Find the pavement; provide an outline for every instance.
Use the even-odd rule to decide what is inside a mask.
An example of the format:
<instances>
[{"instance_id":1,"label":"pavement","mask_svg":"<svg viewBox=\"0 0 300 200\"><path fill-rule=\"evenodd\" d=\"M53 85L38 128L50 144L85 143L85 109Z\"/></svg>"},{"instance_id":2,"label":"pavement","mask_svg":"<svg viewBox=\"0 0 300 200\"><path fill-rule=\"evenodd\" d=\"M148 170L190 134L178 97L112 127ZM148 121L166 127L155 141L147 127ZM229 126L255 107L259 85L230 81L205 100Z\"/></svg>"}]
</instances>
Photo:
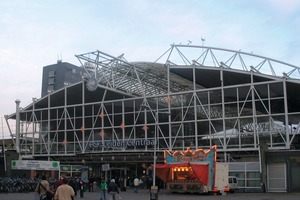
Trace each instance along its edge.
<instances>
[{"instance_id":1,"label":"pavement","mask_svg":"<svg viewBox=\"0 0 300 200\"><path fill-rule=\"evenodd\" d=\"M203 199L208 200L206 199L217 200L258 200L300 200L300 193L229 193L225 195L190 194L182 193L170 193L165 190L161 190L158 194L157 200L199 200ZM150 200L149 190L143 189L139 189L138 193L134 193L133 189L130 188L125 192L120 193L121 200ZM35 195L34 191L29 193L0 193L0 200L35 200ZM83 198L79 198L78 194L75 200L100 200L100 194L97 190L93 192L85 192ZM108 198L107 200L112 200Z\"/></svg>"}]
</instances>

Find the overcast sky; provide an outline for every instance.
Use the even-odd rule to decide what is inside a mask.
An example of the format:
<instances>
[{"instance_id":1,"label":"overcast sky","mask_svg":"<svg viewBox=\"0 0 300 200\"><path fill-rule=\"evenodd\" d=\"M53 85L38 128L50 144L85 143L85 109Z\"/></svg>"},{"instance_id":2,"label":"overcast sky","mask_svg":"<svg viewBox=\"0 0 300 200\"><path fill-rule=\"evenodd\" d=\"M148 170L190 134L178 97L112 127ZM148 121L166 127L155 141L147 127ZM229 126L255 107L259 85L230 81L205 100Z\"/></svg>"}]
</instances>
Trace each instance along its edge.
<instances>
[{"instance_id":1,"label":"overcast sky","mask_svg":"<svg viewBox=\"0 0 300 200\"><path fill-rule=\"evenodd\" d=\"M99 50L114 56L118 56L123 53L129 62L138 61L154 61L170 48L170 44L187 44L189 39L195 45L202 45L201 37L205 39L204 45L214 47L250 52L299 66L300 56L300 0L294 0L105 0L0 0L0 65L1 69L0 78L0 116L15 113L15 99L21 99L21 107L25 107L31 102L33 97L40 98L41 94L42 67L56 63L58 56L62 56L62 61L71 63L79 66L80 64L75 55ZM1 132L8 132L5 122L1 125Z\"/></svg>"}]
</instances>

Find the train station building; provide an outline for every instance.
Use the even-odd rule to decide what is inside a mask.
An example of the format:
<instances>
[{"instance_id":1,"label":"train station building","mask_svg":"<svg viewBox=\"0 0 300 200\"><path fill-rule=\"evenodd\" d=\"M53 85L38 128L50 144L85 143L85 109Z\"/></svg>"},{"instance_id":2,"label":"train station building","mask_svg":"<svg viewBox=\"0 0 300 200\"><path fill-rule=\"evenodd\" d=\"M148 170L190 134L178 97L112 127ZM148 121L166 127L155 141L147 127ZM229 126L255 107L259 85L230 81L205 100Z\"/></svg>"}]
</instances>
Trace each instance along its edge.
<instances>
[{"instance_id":1,"label":"train station building","mask_svg":"<svg viewBox=\"0 0 300 200\"><path fill-rule=\"evenodd\" d=\"M300 174L300 105L300 80L299 67L285 62L246 52L210 47L173 44L163 55L153 62L128 62L123 55L115 56L99 51L76 55L80 64L78 68L62 62L54 66L65 65L69 80L56 89L55 82L67 78L58 76L63 72L57 72L59 68L49 67L43 77L43 94L41 98L33 98L32 103L23 106L20 100L16 100L16 112L5 117L8 125L15 122L17 128L10 130L19 159L30 160L59 161L65 171L77 176L78 166L88 166L89 174L95 176L103 176L103 166L109 166L109 176L126 178L151 175L153 161L164 163L163 150L176 151L207 149L217 145L217 161L229 163L229 174L238 177L239 187L245 191L264 189L269 192L279 191L286 192L300 191L300 179L292 174Z\"/></svg>"}]
</instances>

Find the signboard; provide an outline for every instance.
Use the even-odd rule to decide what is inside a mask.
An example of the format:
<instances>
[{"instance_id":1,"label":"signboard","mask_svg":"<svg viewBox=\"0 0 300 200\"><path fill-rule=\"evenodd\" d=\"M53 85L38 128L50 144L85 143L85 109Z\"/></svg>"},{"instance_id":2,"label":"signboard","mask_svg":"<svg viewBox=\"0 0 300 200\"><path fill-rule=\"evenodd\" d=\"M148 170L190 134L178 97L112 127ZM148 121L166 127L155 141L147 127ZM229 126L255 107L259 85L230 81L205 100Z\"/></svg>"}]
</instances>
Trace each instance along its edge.
<instances>
[{"instance_id":1,"label":"signboard","mask_svg":"<svg viewBox=\"0 0 300 200\"><path fill-rule=\"evenodd\" d=\"M67 172L71 171L71 165L62 165L61 167L60 165L60 170L63 171Z\"/></svg>"},{"instance_id":2,"label":"signboard","mask_svg":"<svg viewBox=\"0 0 300 200\"><path fill-rule=\"evenodd\" d=\"M167 150L164 151L164 155L165 163L169 163L170 164L174 163L193 162L208 162L213 165L216 159L216 145L209 150L205 151L202 149L200 149L193 151L189 148L185 151L184 152L176 151L173 153Z\"/></svg>"},{"instance_id":3,"label":"signboard","mask_svg":"<svg viewBox=\"0 0 300 200\"><path fill-rule=\"evenodd\" d=\"M120 141L114 140L105 140L103 141L101 140L89 142L89 147L98 149L105 148L115 148L130 147L147 146L151 145L152 147L155 143L155 140L149 139L137 139L133 140L127 139L123 139L125 140L118 140Z\"/></svg>"},{"instance_id":4,"label":"signboard","mask_svg":"<svg viewBox=\"0 0 300 200\"><path fill-rule=\"evenodd\" d=\"M80 165L74 165L76 166L72 166L72 171L75 172L80 172L82 168L82 166Z\"/></svg>"},{"instance_id":5,"label":"signboard","mask_svg":"<svg viewBox=\"0 0 300 200\"><path fill-rule=\"evenodd\" d=\"M108 164L103 164L102 167L102 171L109 171L110 169L110 165Z\"/></svg>"},{"instance_id":6,"label":"signboard","mask_svg":"<svg viewBox=\"0 0 300 200\"><path fill-rule=\"evenodd\" d=\"M60 162L58 161L47 161L29 160L12 160L11 163L11 167L12 169L25 170L55 170L59 171L60 167Z\"/></svg>"},{"instance_id":7,"label":"signboard","mask_svg":"<svg viewBox=\"0 0 300 200\"><path fill-rule=\"evenodd\" d=\"M81 176L81 180L86 183L90 182L89 181L88 176L89 178L88 170L88 166L82 166Z\"/></svg>"}]
</instances>

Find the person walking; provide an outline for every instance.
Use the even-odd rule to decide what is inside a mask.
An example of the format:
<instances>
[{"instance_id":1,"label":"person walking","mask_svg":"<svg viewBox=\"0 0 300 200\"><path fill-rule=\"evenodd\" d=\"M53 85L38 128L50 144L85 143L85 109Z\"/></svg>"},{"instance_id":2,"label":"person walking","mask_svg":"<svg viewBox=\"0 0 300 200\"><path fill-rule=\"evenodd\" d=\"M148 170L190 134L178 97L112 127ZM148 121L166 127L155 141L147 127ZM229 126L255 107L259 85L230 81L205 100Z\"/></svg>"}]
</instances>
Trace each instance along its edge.
<instances>
[{"instance_id":1,"label":"person walking","mask_svg":"<svg viewBox=\"0 0 300 200\"><path fill-rule=\"evenodd\" d=\"M76 196L75 195L75 193L73 189L69 184L68 186L68 180L69 179L65 178L63 179L62 180L62 185L58 186L58 187L54 195L54 200L72 200L72 197Z\"/></svg>"},{"instance_id":2,"label":"person walking","mask_svg":"<svg viewBox=\"0 0 300 200\"><path fill-rule=\"evenodd\" d=\"M108 187L108 192L110 196L110 200L116 200L116 197L118 193L119 195L119 190L118 186L115 182L115 179L112 179L109 184Z\"/></svg>"},{"instance_id":3,"label":"person walking","mask_svg":"<svg viewBox=\"0 0 300 200\"><path fill-rule=\"evenodd\" d=\"M125 181L125 179L122 175L119 179L120 186L120 190L124 192L126 192Z\"/></svg>"},{"instance_id":4,"label":"person walking","mask_svg":"<svg viewBox=\"0 0 300 200\"><path fill-rule=\"evenodd\" d=\"M100 200L106 200L106 193L108 185L107 184L103 178L102 177L101 182L99 187L100 189Z\"/></svg>"},{"instance_id":5,"label":"person walking","mask_svg":"<svg viewBox=\"0 0 300 200\"><path fill-rule=\"evenodd\" d=\"M75 194L73 198L72 196L72 200L74 200L74 199L77 195L77 189L78 191L77 186L76 180L72 177L71 177L68 183L73 189Z\"/></svg>"},{"instance_id":6,"label":"person walking","mask_svg":"<svg viewBox=\"0 0 300 200\"><path fill-rule=\"evenodd\" d=\"M89 192L93 192L93 189L94 179L95 178L91 177L89 179Z\"/></svg>"},{"instance_id":7,"label":"person walking","mask_svg":"<svg viewBox=\"0 0 300 200\"><path fill-rule=\"evenodd\" d=\"M54 190L54 195L56 191L59 186L62 185L63 181L63 179L64 179L68 178L64 175L62 175L59 179L58 181L57 179Z\"/></svg>"},{"instance_id":8,"label":"person walking","mask_svg":"<svg viewBox=\"0 0 300 200\"><path fill-rule=\"evenodd\" d=\"M140 185L140 180L136 177L134 180L134 192L137 193L138 193L139 183Z\"/></svg>"},{"instance_id":9,"label":"person walking","mask_svg":"<svg viewBox=\"0 0 300 200\"><path fill-rule=\"evenodd\" d=\"M52 199L54 192L50 189L50 185L48 181L46 180L46 176L43 175L42 178L41 182L36 186L35 193L36 191L39 195L41 200L52 200Z\"/></svg>"},{"instance_id":10,"label":"person walking","mask_svg":"<svg viewBox=\"0 0 300 200\"><path fill-rule=\"evenodd\" d=\"M79 181L79 183L77 184L79 184L80 198L84 198L84 195L85 183L80 176Z\"/></svg>"}]
</instances>

